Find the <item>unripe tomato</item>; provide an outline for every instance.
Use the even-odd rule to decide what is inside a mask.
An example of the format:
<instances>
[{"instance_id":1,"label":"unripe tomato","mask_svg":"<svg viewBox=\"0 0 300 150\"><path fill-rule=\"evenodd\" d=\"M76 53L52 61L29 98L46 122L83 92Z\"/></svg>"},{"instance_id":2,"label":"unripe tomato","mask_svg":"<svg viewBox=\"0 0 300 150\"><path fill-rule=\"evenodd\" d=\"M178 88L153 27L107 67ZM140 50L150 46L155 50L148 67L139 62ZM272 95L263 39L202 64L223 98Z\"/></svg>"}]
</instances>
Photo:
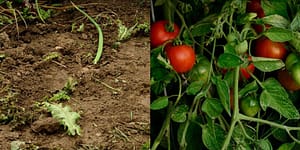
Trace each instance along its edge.
<instances>
[{"instance_id":1,"label":"unripe tomato","mask_svg":"<svg viewBox=\"0 0 300 150\"><path fill-rule=\"evenodd\" d=\"M286 70L280 70L279 72L278 70L277 76L278 80L285 89L292 91L300 90L300 84L297 84L292 77L290 73Z\"/></svg>"},{"instance_id":2,"label":"unripe tomato","mask_svg":"<svg viewBox=\"0 0 300 150\"><path fill-rule=\"evenodd\" d=\"M201 56L198 60L197 64L194 65L192 69L192 71L191 69L188 75L188 79L190 82L199 81L199 80L204 82L205 84L208 80L208 79L210 68L210 63L208 59L204 56Z\"/></svg>"},{"instance_id":3,"label":"unripe tomato","mask_svg":"<svg viewBox=\"0 0 300 150\"><path fill-rule=\"evenodd\" d=\"M290 53L287 57L285 62L286 66L286 69L290 71L292 68L292 66L298 62L300 62L300 58L297 54L293 53Z\"/></svg>"},{"instance_id":4,"label":"unripe tomato","mask_svg":"<svg viewBox=\"0 0 300 150\"><path fill-rule=\"evenodd\" d=\"M178 26L174 22L173 31L168 31L168 27L169 23L167 20L161 20L156 22L151 25L150 38L150 42L152 47L157 47L165 43L166 41L175 39L178 35L180 30Z\"/></svg>"},{"instance_id":5,"label":"unripe tomato","mask_svg":"<svg viewBox=\"0 0 300 150\"><path fill-rule=\"evenodd\" d=\"M260 107L259 102L256 98L251 96L247 96L247 97L241 99L240 102L240 109L242 113L248 116L253 117L260 111Z\"/></svg>"},{"instance_id":6,"label":"unripe tomato","mask_svg":"<svg viewBox=\"0 0 300 150\"><path fill-rule=\"evenodd\" d=\"M196 57L194 50L191 46L185 45L180 45L178 46L172 46L167 48L166 51L167 56L174 70L179 73L185 73L191 70L193 67L195 63Z\"/></svg>"},{"instance_id":7,"label":"unripe tomato","mask_svg":"<svg viewBox=\"0 0 300 150\"><path fill-rule=\"evenodd\" d=\"M292 67L291 72L291 74L296 84L300 85L300 62L295 63Z\"/></svg>"},{"instance_id":8,"label":"unripe tomato","mask_svg":"<svg viewBox=\"0 0 300 150\"><path fill-rule=\"evenodd\" d=\"M283 60L286 57L287 51L285 47L285 44L280 42L274 42L267 38L268 37L264 37L259 39L255 42L255 48L254 50L255 56L262 57L272 58L281 59Z\"/></svg>"}]
</instances>

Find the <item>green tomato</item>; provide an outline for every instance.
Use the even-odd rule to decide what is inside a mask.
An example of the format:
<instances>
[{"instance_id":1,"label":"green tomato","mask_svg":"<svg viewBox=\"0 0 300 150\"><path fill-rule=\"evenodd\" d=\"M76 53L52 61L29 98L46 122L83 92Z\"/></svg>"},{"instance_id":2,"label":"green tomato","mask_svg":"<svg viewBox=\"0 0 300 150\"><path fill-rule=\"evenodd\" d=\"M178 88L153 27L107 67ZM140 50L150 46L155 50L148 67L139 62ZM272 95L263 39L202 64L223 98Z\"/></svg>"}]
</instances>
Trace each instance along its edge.
<instances>
[{"instance_id":1,"label":"green tomato","mask_svg":"<svg viewBox=\"0 0 300 150\"><path fill-rule=\"evenodd\" d=\"M210 64L209 60L206 57L202 56L198 58L197 59L197 64L194 65L192 69L192 71L191 69L188 75L188 79L190 82L199 81L204 81L205 84L208 80L209 73L210 69Z\"/></svg>"},{"instance_id":2,"label":"green tomato","mask_svg":"<svg viewBox=\"0 0 300 150\"><path fill-rule=\"evenodd\" d=\"M253 117L260 111L260 107L259 102L256 98L251 96L248 96L240 100L240 109L242 113L248 116Z\"/></svg>"},{"instance_id":3,"label":"green tomato","mask_svg":"<svg viewBox=\"0 0 300 150\"><path fill-rule=\"evenodd\" d=\"M300 85L300 62L298 62L294 64L291 69L291 73L292 77L296 83L296 84Z\"/></svg>"},{"instance_id":4,"label":"green tomato","mask_svg":"<svg viewBox=\"0 0 300 150\"><path fill-rule=\"evenodd\" d=\"M290 53L286 59L285 63L286 65L287 70L291 71L293 65L298 62L300 61L299 59L300 59L297 55L298 54L292 53Z\"/></svg>"}]
</instances>

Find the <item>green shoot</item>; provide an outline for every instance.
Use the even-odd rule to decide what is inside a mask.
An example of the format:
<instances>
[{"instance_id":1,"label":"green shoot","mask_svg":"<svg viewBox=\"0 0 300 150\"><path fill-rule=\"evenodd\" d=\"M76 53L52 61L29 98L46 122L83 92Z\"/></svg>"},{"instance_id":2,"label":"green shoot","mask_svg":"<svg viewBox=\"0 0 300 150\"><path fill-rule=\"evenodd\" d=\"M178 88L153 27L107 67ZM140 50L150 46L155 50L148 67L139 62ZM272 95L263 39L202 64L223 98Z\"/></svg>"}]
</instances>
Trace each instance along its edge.
<instances>
[{"instance_id":1,"label":"green shoot","mask_svg":"<svg viewBox=\"0 0 300 150\"><path fill-rule=\"evenodd\" d=\"M95 64L97 64L100 59L102 55L103 49L103 36L102 31L100 27L96 21L85 12L78 7L71 1L72 5L80 12L85 16L93 23L96 28L97 29L99 38L98 39L98 48L96 56L93 62Z\"/></svg>"}]
</instances>

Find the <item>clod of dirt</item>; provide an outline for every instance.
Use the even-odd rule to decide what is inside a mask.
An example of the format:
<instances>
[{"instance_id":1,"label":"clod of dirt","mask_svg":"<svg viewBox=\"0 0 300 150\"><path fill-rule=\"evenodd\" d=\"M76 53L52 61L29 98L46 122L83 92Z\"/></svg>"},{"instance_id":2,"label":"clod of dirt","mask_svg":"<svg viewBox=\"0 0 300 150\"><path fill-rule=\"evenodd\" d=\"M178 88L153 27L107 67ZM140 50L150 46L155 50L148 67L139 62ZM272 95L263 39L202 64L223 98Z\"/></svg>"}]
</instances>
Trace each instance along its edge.
<instances>
[{"instance_id":1,"label":"clod of dirt","mask_svg":"<svg viewBox=\"0 0 300 150\"><path fill-rule=\"evenodd\" d=\"M10 40L8 34L6 32L2 32L1 34L0 32L0 47L8 48L10 44Z\"/></svg>"},{"instance_id":2,"label":"clod of dirt","mask_svg":"<svg viewBox=\"0 0 300 150\"><path fill-rule=\"evenodd\" d=\"M51 134L56 132L60 129L60 125L58 121L51 117L45 117L47 118L42 118L34 122L31 126L32 131L38 133L42 133Z\"/></svg>"}]
</instances>

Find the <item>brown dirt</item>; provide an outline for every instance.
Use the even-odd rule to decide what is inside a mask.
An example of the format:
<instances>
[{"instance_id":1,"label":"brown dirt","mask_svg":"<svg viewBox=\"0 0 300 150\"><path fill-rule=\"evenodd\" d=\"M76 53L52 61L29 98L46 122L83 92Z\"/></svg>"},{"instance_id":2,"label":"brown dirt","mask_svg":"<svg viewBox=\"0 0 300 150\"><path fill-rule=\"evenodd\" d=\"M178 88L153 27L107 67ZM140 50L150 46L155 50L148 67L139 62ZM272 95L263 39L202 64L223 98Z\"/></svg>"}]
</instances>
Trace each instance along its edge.
<instances>
[{"instance_id":1,"label":"brown dirt","mask_svg":"<svg viewBox=\"0 0 300 150\"><path fill-rule=\"evenodd\" d=\"M14 117L8 122L3 122L0 126L0 149L10 149L10 144L14 141L20 141L25 142L24 149L29 149L37 146L42 149L141 149L143 145L149 141L150 128L149 99L149 63L149 38L141 35L135 36L126 41L121 43L119 48L113 48L118 32L118 27L114 21L119 18L128 27L133 26L137 21L140 23L149 22L149 1L142 3L138 0L103 0L96 2L79 0L75 4L83 4L84 10L93 17L97 17L104 34L104 51L100 61L97 65L92 64L97 48L98 34L94 26L76 10L65 7L65 9L53 9L57 12L45 22L47 24L31 22L27 29L20 21L19 28L19 37L14 25L8 26L0 31L0 55L5 54L4 58L0 56L0 104L0 114L9 114ZM70 100L62 103L71 107L73 111L80 113L81 117L77 122L81 128L81 136L69 136L63 128L44 110L37 104L45 100L45 96L49 97L63 88L70 76L78 82ZM79 25L84 22L85 26L84 32L71 32L71 25L74 21ZM61 57L48 61L43 61L44 57L51 52L57 52ZM65 6L71 6L66 1ZM46 4L40 6L45 8Z\"/></svg>"}]
</instances>

